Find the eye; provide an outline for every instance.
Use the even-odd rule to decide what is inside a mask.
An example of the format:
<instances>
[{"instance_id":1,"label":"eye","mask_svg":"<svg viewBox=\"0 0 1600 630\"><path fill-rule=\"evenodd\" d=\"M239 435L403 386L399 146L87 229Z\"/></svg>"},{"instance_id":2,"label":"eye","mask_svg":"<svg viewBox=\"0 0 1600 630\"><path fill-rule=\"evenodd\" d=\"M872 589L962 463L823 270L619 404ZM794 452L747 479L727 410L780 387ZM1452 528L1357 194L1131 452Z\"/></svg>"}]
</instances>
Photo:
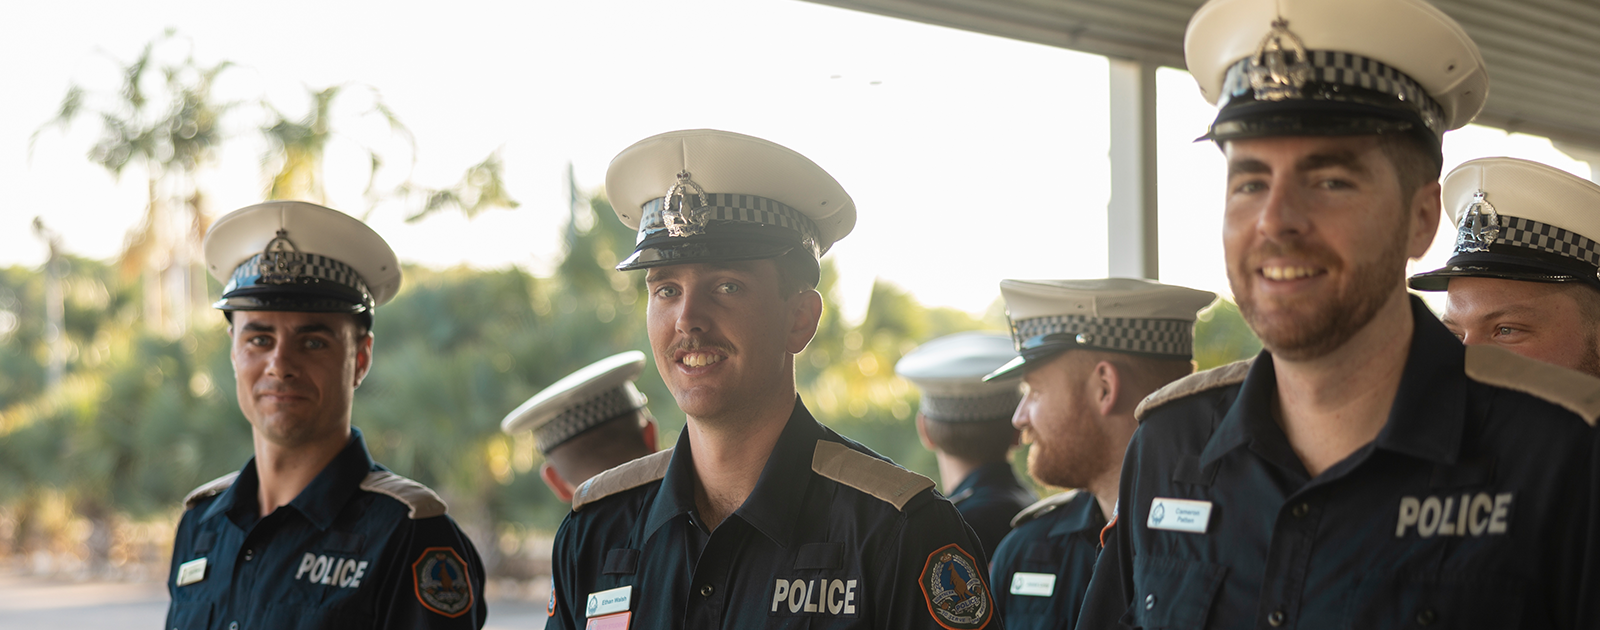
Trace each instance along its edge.
<instances>
[{"instance_id":1,"label":"eye","mask_svg":"<svg viewBox=\"0 0 1600 630\"><path fill-rule=\"evenodd\" d=\"M270 346L272 342L272 337L265 335L258 335L247 338L246 343L253 346L262 347Z\"/></svg>"},{"instance_id":2,"label":"eye","mask_svg":"<svg viewBox=\"0 0 1600 630\"><path fill-rule=\"evenodd\" d=\"M678 290L676 287L668 285L663 285L654 290L654 295L659 298L667 298L676 297L678 294Z\"/></svg>"},{"instance_id":3,"label":"eye","mask_svg":"<svg viewBox=\"0 0 1600 630\"><path fill-rule=\"evenodd\" d=\"M320 349L325 348L329 345L325 340L316 338L307 338L303 344L306 349Z\"/></svg>"},{"instance_id":4,"label":"eye","mask_svg":"<svg viewBox=\"0 0 1600 630\"><path fill-rule=\"evenodd\" d=\"M717 286L718 291L729 294L736 293L742 290L741 286L735 283L729 282L725 282Z\"/></svg>"},{"instance_id":5,"label":"eye","mask_svg":"<svg viewBox=\"0 0 1600 630\"><path fill-rule=\"evenodd\" d=\"M1260 192L1265 190L1266 186L1264 182L1256 180L1247 181L1235 187L1234 192L1237 194L1248 194Z\"/></svg>"},{"instance_id":6,"label":"eye","mask_svg":"<svg viewBox=\"0 0 1600 630\"><path fill-rule=\"evenodd\" d=\"M1338 179L1327 179L1319 182L1319 186L1325 189L1332 190L1345 190L1354 188L1354 184L1346 180Z\"/></svg>"},{"instance_id":7,"label":"eye","mask_svg":"<svg viewBox=\"0 0 1600 630\"><path fill-rule=\"evenodd\" d=\"M1519 329L1507 326L1500 326L1495 328L1495 332L1494 333L1495 337L1504 337L1513 336L1521 332Z\"/></svg>"}]
</instances>

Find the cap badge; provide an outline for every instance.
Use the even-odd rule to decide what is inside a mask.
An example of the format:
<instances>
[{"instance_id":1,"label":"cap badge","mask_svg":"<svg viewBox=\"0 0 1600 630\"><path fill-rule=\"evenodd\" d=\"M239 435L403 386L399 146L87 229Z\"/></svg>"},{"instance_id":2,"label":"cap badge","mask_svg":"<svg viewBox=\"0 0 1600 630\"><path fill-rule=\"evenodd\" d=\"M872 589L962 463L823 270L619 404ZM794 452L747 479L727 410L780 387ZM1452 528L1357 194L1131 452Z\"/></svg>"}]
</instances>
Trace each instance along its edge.
<instances>
[{"instance_id":1,"label":"cap badge","mask_svg":"<svg viewBox=\"0 0 1600 630\"><path fill-rule=\"evenodd\" d=\"M1301 90L1313 75L1308 55L1301 39L1288 29L1288 21L1281 18L1272 21L1272 29L1263 40L1250 60L1248 75L1256 100L1277 101L1302 98Z\"/></svg>"},{"instance_id":2,"label":"cap badge","mask_svg":"<svg viewBox=\"0 0 1600 630\"><path fill-rule=\"evenodd\" d=\"M1500 233L1499 216L1494 206L1487 201L1485 191L1479 190L1473 194L1473 200L1468 206L1460 219L1456 247L1457 253L1474 253L1488 251L1490 246L1495 242Z\"/></svg>"},{"instance_id":3,"label":"cap badge","mask_svg":"<svg viewBox=\"0 0 1600 630\"><path fill-rule=\"evenodd\" d=\"M279 229L274 237L267 245L260 257L260 283L278 285L294 283L305 274L305 257L288 238L284 229Z\"/></svg>"},{"instance_id":4,"label":"cap badge","mask_svg":"<svg viewBox=\"0 0 1600 630\"><path fill-rule=\"evenodd\" d=\"M677 182L669 188L662 205L662 220L670 237L680 237L695 236L703 234L709 219L707 207L709 207L703 188L691 179L691 173L681 170L676 176ZM694 192L699 206L694 206L689 194L690 190Z\"/></svg>"}]
</instances>

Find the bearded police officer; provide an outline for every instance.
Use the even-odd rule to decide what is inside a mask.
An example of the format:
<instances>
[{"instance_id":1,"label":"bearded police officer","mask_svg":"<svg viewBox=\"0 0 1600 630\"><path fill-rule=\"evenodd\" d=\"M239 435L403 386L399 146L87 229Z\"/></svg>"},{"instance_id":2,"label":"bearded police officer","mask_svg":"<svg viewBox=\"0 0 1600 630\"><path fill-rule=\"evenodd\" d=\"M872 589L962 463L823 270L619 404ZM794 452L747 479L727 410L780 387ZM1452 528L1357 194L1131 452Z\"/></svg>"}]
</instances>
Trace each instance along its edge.
<instances>
[{"instance_id":1,"label":"bearded police officer","mask_svg":"<svg viewBox=\"0 0 1600 630\"><path fill-rule=\"evenodd\" d=\"M764 140L720 130L670 132L640 141L619 154L609 166L606 189L622 222L639 230L638 248L618 269L645 269L649 296L647 322L656 365L688 421L674 448L599 474L581 486L556 537L553 564L554 602L547 628L723 628L794 627L997 628L980 547L951 504L933 492L933 481L902 469L818 423L796 396L792 362L815 334L821 310L818 257L854 226L854 204L837 181L803 155Z\"/></svg>"},{"instance_id":2,"label":"bearded police officer","mask_svg":"<svg viewBox=\"0 0 1600 630\"><path fill-rule=\"evenodd\" d=\"M1032 491L1024 487L1011 467L1009 453L1019 442L1019 433L1009 420L1022 396L1017 377L984 382L984 377L1017 356L1007 335L968 331L934 339L906 354L896 365L896 374L914 383L922 393L915 422L923 445L935 453L943 489L981 541L986 556L993 560L995 548L1011 529L1011 518L1036 499Z\"/></svg>"},{"instance_id":3,"label":"bearded police officer","mask_svg":"<svg viewBox=\"0 0 1600 630\"><path fill-rule=\"evenodd\" d=\"M1360 628L1427 626L1497 628L1593 627L1576 614L1583 599L1585 534L1591 530L1591 424L1600 408L1600 384L1492 346L1463 346L1405 287L1405 260L1423 254L1435 234L1440 214L1440 136L1469 122L1482 105L1488 84L1479 50L1455 22L1423 0L1212 0L1191 19L1185 41L1187 64L1207 98L1222 105L1207 137L1219 143L1228 164L1224 242L1230 284L1245 319L1266 349L1254 359L1181 379L1144 400L1136 414L1142 420L1125 456L1115 524L1099 559L1079 627Z\"/></svg>"},{"instance_id":4,"label":"bearded police officer","mask_svg":"<svg viewBox=\"0 0 1600 630\"><path fill-rule=\"evenodd\" d=\"M507 415L501 425L504 433L513 434L526 430L533 430L537 448L546 460L540 470L543 481L563 501L570 502L577 486L600 472L655 452L657 445L657 423L646 407L647 398L633 385L647 360L643 352L629 351L600 360L553 383Z\"/></svg>"},{"instance_id":5,"label":"bearded police officer","mask_svg":"<svg viewBox=\"0 0 1600 630\"><path fill-rule=\"evenodd\" d=\"M1192 372L1193 333L1197 312L1215 300L1213 293L1141 280L1116 278L1084 280L1004 280L1000 286L1011 322L1012 338L1021 355L990 376L996 379L1023 377L1026 393L1012 420L1030 443L1028 471L1041 484L1072 489L1041 500L1016 516L1012 533L1005 538L992 560L992 583L997 585L996 606L1010 628L1072 628L1081 609L1099 547L1099 535L1113 509L1124 450L1137 425L1133 409L1148 393Z\"/></svg>"},{"instance_id":6,"label":"bearded police officer","mask_svg":"<svg viewBox=\"0 0 1600 630\"><path fill-rule=\"evenodd\" d=\"M226 285L217 307L228 317L239 406L252 428L255 456L240 470L202 486L188 496L176 537L168 586L171 599L166 627L226 629L287 628L479 628L485 623L484 574L475 547L447 514L445 504L427 487L393 473L371 460L360 431L351 426L351 400L373 363L373 310L395 296L402 278L397 258L383 239L366 225L340 212L308 203L279 201L250 206L216 220L203 244L208 269Z\"/></svg>"},{"instance_id":7,"label":"bearded police officer","mask_svg":"<svg viewBox=\"0 0 1600 630\"><path fill-rule=\"evenodd\" d=\"M1494 344L1521 355L1600 377L1600 247L1591 237L1600 238L1600 186L1550 166L1514 158L1498 157L1472 160L1453 169L1443 182L1444 204L1458 225L1455 253L1444 268L1414 276L1409 283L1414 290L1448 291L1443 323L1467 344Z\"/></svg>"}]
</instances>

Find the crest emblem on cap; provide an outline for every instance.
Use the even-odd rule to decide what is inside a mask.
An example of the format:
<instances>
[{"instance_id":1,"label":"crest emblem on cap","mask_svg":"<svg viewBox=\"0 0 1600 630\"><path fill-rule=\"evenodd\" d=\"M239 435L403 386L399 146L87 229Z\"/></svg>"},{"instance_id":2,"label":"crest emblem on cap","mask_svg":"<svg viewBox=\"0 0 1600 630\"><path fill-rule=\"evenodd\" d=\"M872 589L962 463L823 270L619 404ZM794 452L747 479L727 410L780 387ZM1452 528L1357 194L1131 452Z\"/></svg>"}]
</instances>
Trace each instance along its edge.
<instances>
[{"instance_id":1,"label":"crest emblem on cap","mask_svg":"<svg viewBox=\"0 0 1600 630\"><path fill-rule=\"evenodd\" d=\"M668 232L669 236L676 237L696 236L704 233L709 217L706 209L709 205L704 190L691 179L691 173L681 170L676 176L677 182L669 188L662 205L662 221ZM688 193L691 189L696 193L693 200ZM693 201L698 201L698 205L693 205Z\"/></svg>"},{"instance_id":2,"label":"crest emblem on cap","mask_svg":"<svg viewBox=\"0 0 1600 630\"><path fill-rule=\"evenodd\" d=\"M261 254L260 263L260 283L265 284L279 285L294 283L305 274L305 257L288 238L285 230L279 229L274 237L267 245Z\"/></svg>"},{"instance_id":3,"label":"crest emblem on cap","mask_svg":"<svg viewBox=\"0 0 1600 630\"><path fill-rule=\"evenodd\" d=\"M1456 249L1457 253L1474 253L1488 251L1490 246L1495 242L1500 233L1499 216L1493 205L1486 200L1486 192L1479 190L1474 193L1472 201L1463 213L1459 223Z\"/></svg>"},{"instance_id":4,"label":"crest emblem on cap","mask_svg":"<svg viewBox=\"0 0 1600 630\"><path fill-rule=\"evenodd\" d=\"M1264 37L1255 54L1251 56L1248 74L1251 87L1257 100L1276 101L1301 98L1301 90L1310 79L1312 72L1306 49L1301 39L1288 29L1288 21L1280 18L1272 21L1272 30Z\"/></svg>"}]
</instances>

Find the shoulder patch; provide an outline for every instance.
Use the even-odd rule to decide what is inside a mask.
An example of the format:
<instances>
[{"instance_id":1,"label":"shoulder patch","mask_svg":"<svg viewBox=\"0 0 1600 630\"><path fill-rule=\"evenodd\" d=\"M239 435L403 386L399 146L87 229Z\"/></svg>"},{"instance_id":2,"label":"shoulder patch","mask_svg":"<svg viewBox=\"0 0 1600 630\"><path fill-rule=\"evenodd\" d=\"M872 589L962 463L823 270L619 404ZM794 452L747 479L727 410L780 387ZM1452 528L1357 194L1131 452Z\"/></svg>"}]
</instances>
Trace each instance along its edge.
<instances>
[{"instance_id":1,"label":"shoulder patch","mask_svg":"<svg viewBox=\"0 0 1600 630\"><path fill-rule=\"evenodd\" d=\"M932 618L945 630L981 630L986 627L993 615L992 597L984 581L984 572L973 557L957 544L949 544L931 553L919 578L919 583Z\"/></svg>"},{"instance_id":2,"label":"shoulder patch","mask_svg":"<svg viewBox=\"0 0 1600 630\"><path fill-rule=\"evenodd\" d=\"M193 509L201 500L217 495L231 487L239 474L237 470L200 486L190 492L184 499L185 510Z\"/></svg>"},{"instance_id":3,"label":"shoulder patch","mask_svg":"<svg viewBox=\"0 0 1600 630\"><path fill-rule=\"evenodd\" d=\"M1014 516L1010 523L1013 528L1042 516L1071 501L1079 494L1081 490L1073 489L1056 494L1041 500L1029 506Z\"/></svg>"},{"instance_id":4,"label":"shoulder patch","mask_svg":"<svg viewBox=\"0 0 1600 630\"><path fill-rule=\"evenodd\" d=\"M1251 358L1192 374L1168 384L1152 393L1139 403L1135 411L1136 420L1142 421L1149 411L1174 400L1210 390L1240 383L1244 380L1255 359Z\"/></svg>"},{"instance_id":5,"label":"shoulder patch","mask_svg":"<svg viewBox=\"0 0 1600 630\"><path fill-rule=\"evenodd\" d=\"M581 484L575 492L572 502L572 510L576 512L586 505L617 493L632 489L663 478L670 463L673 449L669 448L614 467L595 476Z\"/></svg>"},{"instance_id":6,"label":"shoulder patch","mask_svg":"<svg viewBox=\"0 0 1600 630\"><path fill-rule=\"evenodd\" d=\"M1466 347L1465 372L1469 378L1487 384L1528 394L1560 406L1578 415L1592 427L1600 416L1600 380L1579 372L1527 358L1496 346L1472 345Z\"/></svg>"},{"instance_id":7,"label":"shoulder patch","mask_svg":"<svg viewBox=\"0 0 1600 630\"><path fill-rule=\"evenodd\" d=\"M813 471L822 476L868 494L893 505L898 510L903 510L905 505L921 491L934 487L935 483L929 478L859 452L843 444L826 440L817 440L812 465Z\"/></svg>"},{"instance_id":8,"label":"shoulder patch","mask_svg":"<svg viewBox=\"0 0 1600 630\"><path fill-rule=\"evenodd\" d=\"M365 478L359 487L363 490L392 497L410 508L409 519L418 520L446 514L447 508L445 502L431 489L413 480L388 471L373 471Z\"/></svg>"}]
</instances>

